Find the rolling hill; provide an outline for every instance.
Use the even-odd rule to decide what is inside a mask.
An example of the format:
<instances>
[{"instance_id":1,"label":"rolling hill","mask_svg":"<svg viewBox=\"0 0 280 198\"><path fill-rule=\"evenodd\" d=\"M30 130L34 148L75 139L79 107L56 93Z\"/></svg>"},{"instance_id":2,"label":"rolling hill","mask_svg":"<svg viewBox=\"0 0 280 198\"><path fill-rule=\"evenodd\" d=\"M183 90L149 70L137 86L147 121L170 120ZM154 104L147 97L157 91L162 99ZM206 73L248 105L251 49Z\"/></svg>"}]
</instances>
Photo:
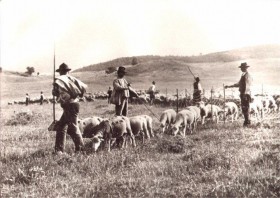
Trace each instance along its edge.
<instances>
[{"instance_id":1,"label":"rolling hill","mask_svg":"<svg viewBox=\"0 0 280 198\"><path fill-rule=\"evenodd\" d=\"M264 92L276 93L280 93L280 83L279 79L280 71L280 46L260 46L256 47L246 48L224 52L215 53L197 57L185 57L169 56L165 57L155 56L147 56L137 57L139 63L134 66L129 65L132 57L121 58L100 64L82 68L71 73L80 79L88 85L88 92L106 91L110 85L112 87L112 82L115 77L115 73L109 74L105 74L105 69L117 65L127 65L127 74L126 78L132 85L136 89L148 89L152 81L156 81L156 87L162 93L166 93L166 89L171 94L175 94L177 88L180 92L184 92L186 88L188 92L192 93L193 76L190 73L187 67L189 66L195 75L200 76L203 88L209 93L212 87L216 90L221 91L223 87L223 84L228 85L235 83L239 80L241 72L237 67L242 62L246 62L251 66L250 71L254 79L253 83L254 89L256 93L261 93L263 88ZM5 104L10 101L24 98L25 93L29 93L32 97L38 97L42 90L46 96L51 96L52 82L52 75L44 75L28 77L21 76L15 73L3 72L1 76L1 101ZM226 91L226 94L231 94L233 90L238 93L237 89ZM232 60L237 59L233 61L226 57L231 57ZM199 62L199 57L202 60Z\"/></svg>"},{"instance_id":2,"label":"rolling hill","mask_svg":"<svg viewBox=\"0 0 280 198\"><path fill-rule=\"evenodd\" d=\"M247 59L255 59L276 58L280 58L280 45L261 45L257 46L251 47L246 47L232 50L213 53L197 56L155 56L151 55L147 56L138 56L136 57L140 66L146 65L144 63L150 64L151 61L160 62L164 63L165 62L175 61L185 63L203 63L224 62L228 62L239 61ZM74 72L95 71L101 71L106 70L110 67L117 67L121 65L130 65L132 61L133 57L122 57L109 61L97 64L93 64L88 66L83 67L74 71Z\"/></svg>"}]
</instances>

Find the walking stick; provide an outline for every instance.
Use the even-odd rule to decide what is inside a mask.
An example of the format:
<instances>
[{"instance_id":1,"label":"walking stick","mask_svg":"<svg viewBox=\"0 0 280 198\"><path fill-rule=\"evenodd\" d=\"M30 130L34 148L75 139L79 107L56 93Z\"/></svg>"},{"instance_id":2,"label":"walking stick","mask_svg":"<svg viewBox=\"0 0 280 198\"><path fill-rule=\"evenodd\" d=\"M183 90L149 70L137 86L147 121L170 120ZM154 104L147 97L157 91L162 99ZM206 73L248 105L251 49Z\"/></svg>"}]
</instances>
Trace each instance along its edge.
<instances>
[{"instance_id":1,"label":"walking stick","mask_svg":"<svg viewBox=\"0 0 280 198\"><path fill-rule=\"evenodd\" d=\"M224 101L223 109L224 113L224 125L226 121L226 117L225 106L226 101L225 90L225 86L223 83L223 87Z\"/></svg>"},{"instance_id":2,"label":"walking stick","mask_svg":"<svg viewBox=\"0 0 280 198\"><path fill-rule=\"evenodd\" d=\"M53 65L54 65L53 68L53 89L55 89L55 83L54 85L55 81L55 44L54 47L54 58L53 62L54 60ZM55 97L53 94L53 121L55 124Z\"/></svg>"},{"instance_id":3,"label":"walking stick","mask_svg":"<svg viewBox=\"0 0 280 198\"><path fill-rule=\"evenodd\" d=\"M56 118L55 115L55 97L53 94L53 121L49 127L48 126L48 131L55 131ZM55 83L54 85L55 81L55 45L54 48L54 52L53 67L53 91L55 88Z\"/></svg>"}]
</instances>

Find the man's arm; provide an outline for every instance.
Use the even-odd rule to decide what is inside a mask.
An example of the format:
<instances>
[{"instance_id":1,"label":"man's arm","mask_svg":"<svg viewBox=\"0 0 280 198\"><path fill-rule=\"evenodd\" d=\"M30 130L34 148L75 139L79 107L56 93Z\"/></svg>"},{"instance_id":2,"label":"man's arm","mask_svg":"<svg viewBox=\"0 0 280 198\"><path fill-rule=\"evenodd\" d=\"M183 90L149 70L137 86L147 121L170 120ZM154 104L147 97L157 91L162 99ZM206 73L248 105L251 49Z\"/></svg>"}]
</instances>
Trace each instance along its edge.
<instances>
[{"instance_id":1,"label":"man's arm","mask_svg":"<svg viewBox=\"0 0 280 198\"><path fill-rule=\"evenodd\" d=\"M239 83L240 82L236 83L232 85L227 86L226 84L225 89L229 88L238 87L239 87Z\"/></svg>"}]
</instances>

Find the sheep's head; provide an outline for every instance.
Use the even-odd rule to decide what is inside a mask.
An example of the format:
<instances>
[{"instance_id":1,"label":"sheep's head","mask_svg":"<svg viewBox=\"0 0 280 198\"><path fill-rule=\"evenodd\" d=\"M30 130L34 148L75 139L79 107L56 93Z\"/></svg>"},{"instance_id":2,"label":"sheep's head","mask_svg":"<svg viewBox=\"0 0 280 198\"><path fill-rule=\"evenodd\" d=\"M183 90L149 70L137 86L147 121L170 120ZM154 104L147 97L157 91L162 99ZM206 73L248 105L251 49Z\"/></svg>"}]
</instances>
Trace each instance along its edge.
<instances>
[{"instance_id":1,"label":"sheep's head","mask_svg":"<svg viewBox=\"0 0 280 198\"><path fill-rule=\"evenodd\" d=\"M111 128L110 125L109 121L107 120L103 120L100 124L95 127L94 128L94 129L87 131L86 130L83 134L83 138L91 138L95 136L96 134L100 134L104 135L110 133Z\"/></svg>"},{"instance_id":2,"label":"sheep's head","mask_svg":"<svg viewBox=\"0 0 280 198\"><path fill-rule=\"evenodd\" d=\"M176 136L179 131L179 127L175 126L173 126L171 130L171 134L175 136Z\"/></svg>"},{"instance_id":3,"label":"sheep's head","mask_svg":"<svg viewBox=\"0 0 280 198\"><path fill-rule=\"evenodd\" d=\"M97 136L95 137L93 137L92 140L92 148L94 151L95 153L97 151L100 146L102 142L103 141L104 141L101 137Z\"/></svg>"}]
</instances>

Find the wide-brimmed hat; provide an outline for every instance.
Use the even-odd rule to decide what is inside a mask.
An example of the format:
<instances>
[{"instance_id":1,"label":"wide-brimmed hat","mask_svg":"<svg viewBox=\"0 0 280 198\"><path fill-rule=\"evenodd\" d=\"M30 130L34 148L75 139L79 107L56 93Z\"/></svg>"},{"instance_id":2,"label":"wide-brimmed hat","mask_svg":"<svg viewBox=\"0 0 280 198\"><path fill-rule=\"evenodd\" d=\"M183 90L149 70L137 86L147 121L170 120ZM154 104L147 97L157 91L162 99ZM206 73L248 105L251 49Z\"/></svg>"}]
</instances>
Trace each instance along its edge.
<instances>
[{"instance_id":1,"label":"wide-brimmed hat","mask_svg":"<svg viewBox=\"0 0 280 198\"><path fill-rule=\"evenodd\" d=\"M68 67L69 66L64 63L63 63L58 67L60 68L55 71L58 72L65 71L69 71L72 69Z\"/></svg>"},{"instance_id":2,"label":"wide-brimmed hat","mask_svg":"<svg viewBox=\"0 0 280 198\"><path fill-rule=\"evenodd\" d=\"M125 74L125 72L126 74L125 67L121 66L119 67L118 68L117 73L121 73Z\"/></svg>"},{"instance_id":3,"label":"wide-brimmed hat","mask_svg":"<svg viewBox=\"0 0 280 198\"><path fill-rule=\"evenodd\" d=\"M238 67L241 68L247 68L251 66L247 65L247 64L245 61L244 63L240 63L242 64Z\"/></svg>"}]
</instances>

